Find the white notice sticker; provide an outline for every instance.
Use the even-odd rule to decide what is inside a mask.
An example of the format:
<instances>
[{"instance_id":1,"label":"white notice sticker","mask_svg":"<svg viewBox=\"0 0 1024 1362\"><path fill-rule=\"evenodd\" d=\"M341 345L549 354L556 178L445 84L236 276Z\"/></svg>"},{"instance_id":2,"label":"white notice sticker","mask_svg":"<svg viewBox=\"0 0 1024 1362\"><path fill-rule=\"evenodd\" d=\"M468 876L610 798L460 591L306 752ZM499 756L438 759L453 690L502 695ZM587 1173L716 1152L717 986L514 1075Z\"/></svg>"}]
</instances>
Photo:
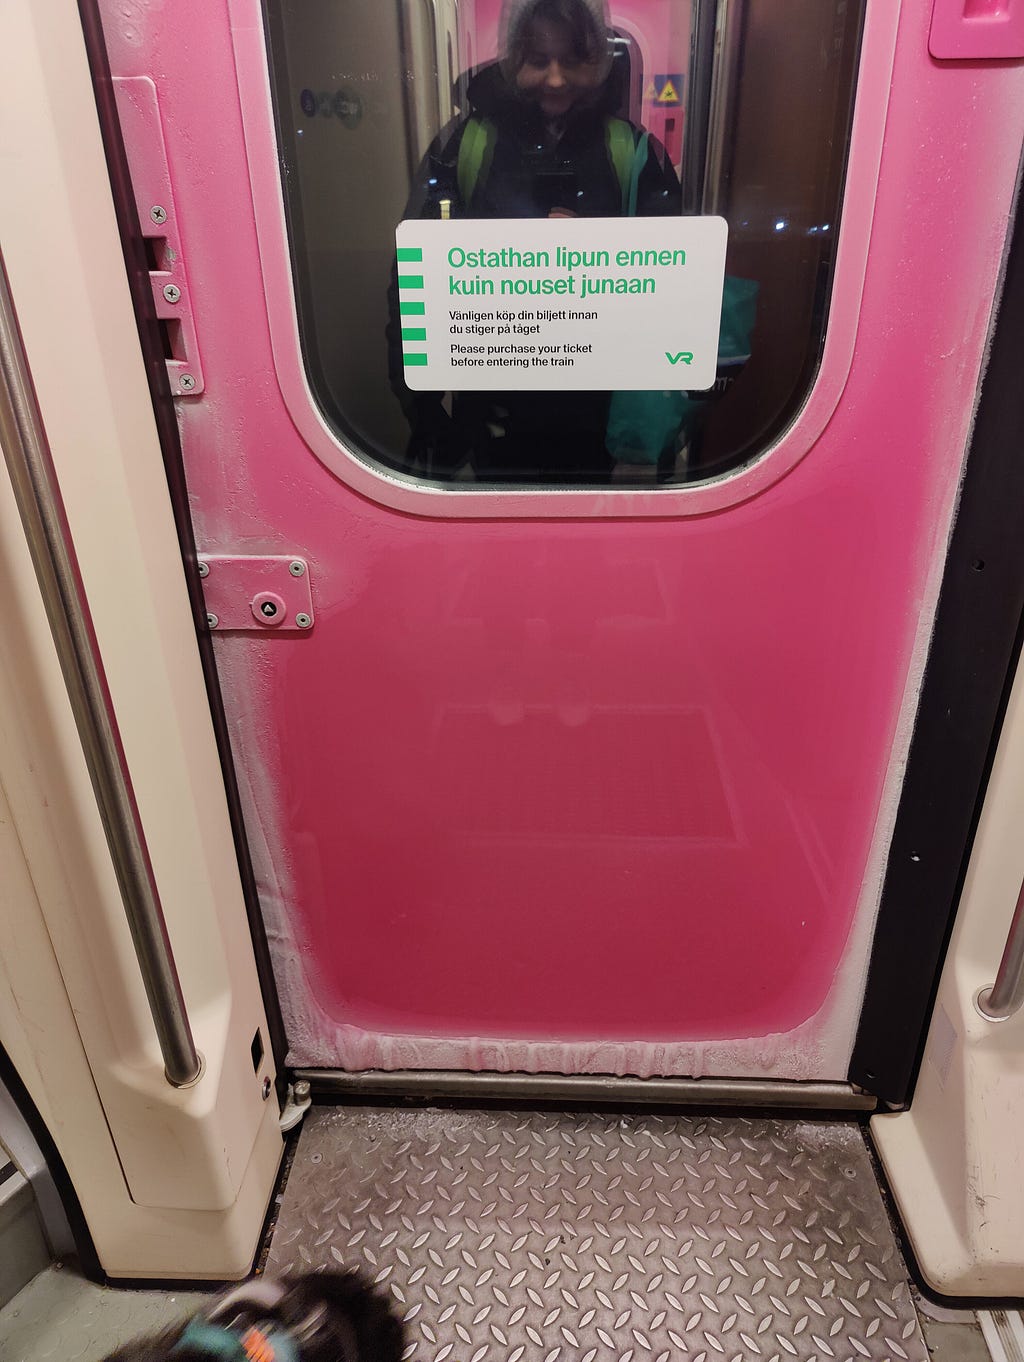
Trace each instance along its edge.
<instances>
[{"instance_id":1,"label":"white notice sticker","mask_svg":"<svg viewBox=\"0 0 1024 1362\"><path fill-rule=\"evenodd\" d=\"M398 284L406 383L414 390L504 389L649 390L705 390L715 383L728 224L719 216L650 218L404 221L397 228Z\"/></svg>"}]
</instances>

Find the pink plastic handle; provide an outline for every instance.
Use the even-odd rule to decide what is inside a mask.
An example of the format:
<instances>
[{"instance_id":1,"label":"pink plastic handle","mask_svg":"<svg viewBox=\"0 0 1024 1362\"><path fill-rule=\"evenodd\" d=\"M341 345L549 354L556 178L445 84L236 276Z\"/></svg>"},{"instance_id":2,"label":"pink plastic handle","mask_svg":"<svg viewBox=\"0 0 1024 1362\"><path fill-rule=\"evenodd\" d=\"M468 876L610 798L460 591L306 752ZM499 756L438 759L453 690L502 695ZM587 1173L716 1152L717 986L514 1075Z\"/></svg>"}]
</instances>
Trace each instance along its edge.
<instances>
[{"instance_id":1,"label":"pink plastic handle","mask_svg":"<svg viewBox=\"0 0 1024 1362\"><path fill-rule=\"evenodd\" d=\"M1024 0L934 0L928 50L937 59L999 60L1024 58Z\"/></svg>"}]
</instances>

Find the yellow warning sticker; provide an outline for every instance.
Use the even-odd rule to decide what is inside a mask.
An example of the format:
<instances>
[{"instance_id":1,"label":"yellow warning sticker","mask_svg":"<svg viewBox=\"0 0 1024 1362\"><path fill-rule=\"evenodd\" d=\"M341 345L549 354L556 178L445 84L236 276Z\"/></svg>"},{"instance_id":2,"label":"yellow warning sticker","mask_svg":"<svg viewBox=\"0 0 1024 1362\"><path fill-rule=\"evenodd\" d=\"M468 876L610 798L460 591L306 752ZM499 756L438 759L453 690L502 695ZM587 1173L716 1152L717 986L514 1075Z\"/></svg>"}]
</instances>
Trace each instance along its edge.
<instances>
[{"instance_id":1,"label":"yellow warning sticker","mask_svg":"<svg viewBox=\"0 0 1024 1362\"><path fill-rule=\"evenodd\" d=\"M643 98L645 103L666 107L681 105L684 86L684 74L679 72L655 75L648 82L645 88Z\"/></svg>"}]
</instances>

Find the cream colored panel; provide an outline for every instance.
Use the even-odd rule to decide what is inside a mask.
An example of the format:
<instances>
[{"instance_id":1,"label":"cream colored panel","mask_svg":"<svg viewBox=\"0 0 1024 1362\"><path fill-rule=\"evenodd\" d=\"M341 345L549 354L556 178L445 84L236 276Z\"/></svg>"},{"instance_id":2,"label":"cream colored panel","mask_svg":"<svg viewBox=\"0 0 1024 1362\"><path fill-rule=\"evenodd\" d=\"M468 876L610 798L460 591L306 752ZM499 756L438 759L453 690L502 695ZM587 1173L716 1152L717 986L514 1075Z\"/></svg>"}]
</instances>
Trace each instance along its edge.
<instances>
[{"instance_id":1,"label":"cream colored panel","mask_svg":"<svg viewBox=\"0 0 1024 1362\"><path fill-rule=\"evenodd\" d=\"M0 781L11 820L4 819L0 940L0 1037L48 1121L80 1194L104 1267L114 1275L231 1275L245 1270L253 1252L281 1152L275 1101L263 1097L264 1079L274 1077L214 740L112 207L76 6L72 0L8 0L0 49L0 239L179 969L205 1072L190 1090L174 1091L166 1082L109 857L6 476L0 482L0 587L6 603L0 641ZM260 1028L268 1056L255 1074L248 1047Z\"/></svg>"},{"instance_id":2,"label":"cream colored panel","mask_svg":"<svg viewBox=\"0 0 1024 1362\"><path fill-rule=\"evenodd\" d=\"M1024 673L1019 670L1005 722L929 1032L922 1069L910 1111L872 1119L872 1131L922 1272L935 1289L947 1295L1024 1296L1024 1011L1001 1023L988 1020L975 1009L975 996L993 983L1024 872Z\"/></svg>"}]
</instances>

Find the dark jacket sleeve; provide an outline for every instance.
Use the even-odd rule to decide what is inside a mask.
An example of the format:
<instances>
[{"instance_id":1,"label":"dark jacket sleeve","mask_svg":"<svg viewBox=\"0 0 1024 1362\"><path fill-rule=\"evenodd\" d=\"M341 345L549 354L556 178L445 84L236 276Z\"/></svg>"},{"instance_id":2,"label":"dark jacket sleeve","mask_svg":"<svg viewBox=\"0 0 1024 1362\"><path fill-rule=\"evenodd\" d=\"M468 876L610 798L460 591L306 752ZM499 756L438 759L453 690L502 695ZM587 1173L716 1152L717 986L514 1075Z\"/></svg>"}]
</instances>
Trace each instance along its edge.
<instances>
[{"instance_id":1,"label":"dark jacket sleeve","mask_svg":"<svg viewBox=\"0 0 1024 1362\"><path fill-rule=\"evenodd\" d=\"M388 320L386 330L389 383L410 424L411 438L408 457L436 467L457 463L461 453L453 447L455 433L449 417L442 404L444 392L414 392L405 384L396 258L393 262L388 291ZM458 151L465 123L443 131L430 146L418 169L402 218L420 220L439 219L443 216L442 205L447 200L451 217L460 216L463 210L458 194L457 179Z\"/></svg>"},{"instance_id":2,"label":"dark jacket sleeve","mask_svg":"<svg viewBox=\"0 0 1024 1362\"><path fill-rule=\"evenodd\" d=\"M637 216L678 215L682 209L682 194L679 179L664 146L657 138L649 134L647 159L638 181Z\"/></svg>"}]
</instances>

